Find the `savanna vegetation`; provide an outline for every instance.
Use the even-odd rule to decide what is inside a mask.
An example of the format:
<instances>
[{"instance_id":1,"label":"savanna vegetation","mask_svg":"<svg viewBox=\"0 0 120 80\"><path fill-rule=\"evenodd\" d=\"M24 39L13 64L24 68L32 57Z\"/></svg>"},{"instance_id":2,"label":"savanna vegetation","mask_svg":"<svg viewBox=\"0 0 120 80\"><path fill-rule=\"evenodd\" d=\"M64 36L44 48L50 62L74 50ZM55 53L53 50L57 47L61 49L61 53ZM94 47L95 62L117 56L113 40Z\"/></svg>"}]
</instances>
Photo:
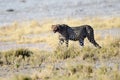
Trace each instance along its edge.
<instances>
[{"instance_id":1,"label":"savanna vegetation","mask_svg":"<svg viewBox=\"0 0 120 80\"><path fill-rule=\"evenodd\" d=\"M37 43L44 42L51 45L53 49L53 51L41 51L37 49L18 49L14 50L0 51L0 67L4 68L4 67L8 66L10 67L6 67L10 70L14 70L19 72L20 69L24 69L27 66L31 67L29 68L33 68L36 70L31 74L21 74L13 75L12 77L8 78L0 79L3 80L53 80L62 80L60 79L67 80L120 80L120 58L119 60L120 54L120 40L119 38L115 38L109 35L103 38L99 34L95 36L95 37L97 41L102 47L101 49L98 49L94 47L89 43L87 39L85 41L85 47L81 48L77 42L70 42L70 46L67 48L63 45L61 46L56 43L58 43L57 34L53 35L51 32L51 25L54 24L60 23L64 23L68 24L72 26L81 25L86 23L92 26L95 30L98 29L114 28L115 27L120 28L120 18L106 18L102 19L100 18L96 18L88 19L90 18L86 18L81 20L75 19L66 19L61 21L49 20L41 22L35 21L34 21L23 23L14 22L13 24L9 26L5 26L0 29L0 37L1 35L0 41L6 42L9 41L13 41L19 44L26 43ZM41 35L38 37L28 37L28 35ZM47 36L42 36L44 32L44 34L48 35Z\"/></svg>"},{"instance_id":2,"label":"savanna vegetation","mask_svg":"<svg viewBox=\"0 0 120 80\"><path fill-rule=\"evenodd\" d=\"M56 36L53 36L51 32L51 25L54 24L59 24L57 23L62 24L67 24L71 26L76 26L86 24L90 25L95 29L100 29L113 28L120 27L120 22L119 24L120 18L115 17L113 18L103 18L95 17L97 18L92 18L76 19L70 19L56 20L52 19L54 20L44 20L40 22L35 20L26 22L20 22L20 23L15 21L15 23L14 21L11 25L5 26L4 25L1 29L0 27L0 41L5 41L3 42L9 41L13 41L17 43L32 43L45 42L50 44L54 44L55 40L56 40ZM54 39L54 42L49 41L52 39ZM42 35L42 33L46 33L46 35ZM34 35L39 35L35 37ZM28 37L31 36L33 37ZM48 37L43 37L46 36Z\"/></svg>"}]
</instances>

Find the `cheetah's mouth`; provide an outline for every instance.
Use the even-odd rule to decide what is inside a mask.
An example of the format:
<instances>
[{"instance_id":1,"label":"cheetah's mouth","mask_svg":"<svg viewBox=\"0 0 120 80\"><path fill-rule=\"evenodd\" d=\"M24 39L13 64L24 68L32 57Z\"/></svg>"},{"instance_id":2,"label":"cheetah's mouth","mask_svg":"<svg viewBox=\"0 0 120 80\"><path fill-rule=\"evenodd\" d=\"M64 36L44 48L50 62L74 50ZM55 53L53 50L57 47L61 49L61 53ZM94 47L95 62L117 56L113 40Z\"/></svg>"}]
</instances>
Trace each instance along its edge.
<instances>
[{"instance_id":1,"label":"cheetah's mouth","mask_svg":"<svg viewBox=\"0 0 120 80\"><path fill-rule=\"evenodd\" d=\"M56 30L52 31L55 33L58 31Z\"/></svg>"},{"instance_id":2,"label":"cheetah's mouth","mask_svg":"<svg viewBox=\"0 0 120 80\"><path fill-rule=\"evenodd\" d=\"M53 30L54 33L59 32L59 28L58 27L54 27Z\"/></svg>"},{"instance_id":3,"label":"cheetah's mouth","mask_svg":"<svg viewBox=\"0 0 120 80\"><path fill-rule=\"evenodd\" d=\"M59 29L54 29L53 32L55 33L59 31Z\"/></svg>"}]
</instances>

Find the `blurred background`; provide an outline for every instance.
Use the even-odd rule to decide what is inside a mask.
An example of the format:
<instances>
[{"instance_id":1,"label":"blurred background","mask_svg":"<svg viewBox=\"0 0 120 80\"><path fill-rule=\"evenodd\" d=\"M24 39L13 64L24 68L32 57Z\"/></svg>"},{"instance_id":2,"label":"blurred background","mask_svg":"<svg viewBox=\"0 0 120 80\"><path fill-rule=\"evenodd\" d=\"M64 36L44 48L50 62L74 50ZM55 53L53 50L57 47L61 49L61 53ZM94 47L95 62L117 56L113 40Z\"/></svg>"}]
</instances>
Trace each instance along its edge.
<instances>
[{"instance_id":1,"label":"blurred background","mask_svg":"<svg viewBox=\"0 0 120 80\"><path fill-rule=\"evenodd\" d=\"M98 16L105 17L120 16L120 0L0 0L0 25L7 24L16 21L20 21L37 20L41 20L51 18L59 19L68 18L79 18L90 17L94 17Z\"/></svg>"}]
</instances>

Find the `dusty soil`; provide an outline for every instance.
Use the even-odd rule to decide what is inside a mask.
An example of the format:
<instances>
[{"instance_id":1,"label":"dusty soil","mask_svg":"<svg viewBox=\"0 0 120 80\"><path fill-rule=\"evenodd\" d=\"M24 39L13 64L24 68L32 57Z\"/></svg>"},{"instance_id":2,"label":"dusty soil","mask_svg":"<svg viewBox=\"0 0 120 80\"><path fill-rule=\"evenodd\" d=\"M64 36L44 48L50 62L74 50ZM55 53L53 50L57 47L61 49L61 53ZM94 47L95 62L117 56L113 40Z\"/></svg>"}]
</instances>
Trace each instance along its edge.
<instances>
[{"instance_id":1,"label":"dusty soil","mask_svg":"<svg viewBox=\"0 0 120 80\"><path fill-rule=\"evenodd\" d=\"M10 23L14 21L19 21L36 20L41 20L51 18L61 19L66 18L78 18L80 19L88 16L91 17L99 16L103 17L107 17L118 16L120 17L120 0L88 0L56 0L24 0L25 1L19 0L1 0L0 3L0 25L6 24Z\"/></svg>"}]
</instances>

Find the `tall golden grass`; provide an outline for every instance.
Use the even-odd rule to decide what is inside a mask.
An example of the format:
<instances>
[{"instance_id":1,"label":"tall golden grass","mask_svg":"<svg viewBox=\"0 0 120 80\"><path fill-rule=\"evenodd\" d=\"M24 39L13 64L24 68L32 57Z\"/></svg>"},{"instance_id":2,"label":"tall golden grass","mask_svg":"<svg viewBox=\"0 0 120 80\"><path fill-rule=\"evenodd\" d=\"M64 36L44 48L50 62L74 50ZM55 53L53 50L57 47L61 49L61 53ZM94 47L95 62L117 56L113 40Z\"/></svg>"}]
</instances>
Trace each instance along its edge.
<instances>
[{"instance_id":1,"label":"tall golden grass","mask_svg":"<svg viewBox=\"0 0 120 80\"><path fill-rule=\"evenodd\" d=\"M26 37L25 36L25 35L32 34L36 34L47 33L51 31L51 25L54 24L67 24L74 27L75 26L86 24L93 26L94 29L100 29L113 28L120 27L120 22L119 24L120 19L119 17L109 18L105 18L95 17L97 18L92 18L76 19L70 19L56 20L52 19L46 20L39 22L35 20L30 21L21 23L17 22L13 22L12 24L7 26L7 25L0 28L0 37L1 35L0 41L14 41L20 43L25 43L30 42L28 43L32 42L31 43L37 42L46 41L45 38L39 37L39 39L37 38L30 39ZM50 34L49 36L51 36Z\"/></svg>"}]
</instances>

